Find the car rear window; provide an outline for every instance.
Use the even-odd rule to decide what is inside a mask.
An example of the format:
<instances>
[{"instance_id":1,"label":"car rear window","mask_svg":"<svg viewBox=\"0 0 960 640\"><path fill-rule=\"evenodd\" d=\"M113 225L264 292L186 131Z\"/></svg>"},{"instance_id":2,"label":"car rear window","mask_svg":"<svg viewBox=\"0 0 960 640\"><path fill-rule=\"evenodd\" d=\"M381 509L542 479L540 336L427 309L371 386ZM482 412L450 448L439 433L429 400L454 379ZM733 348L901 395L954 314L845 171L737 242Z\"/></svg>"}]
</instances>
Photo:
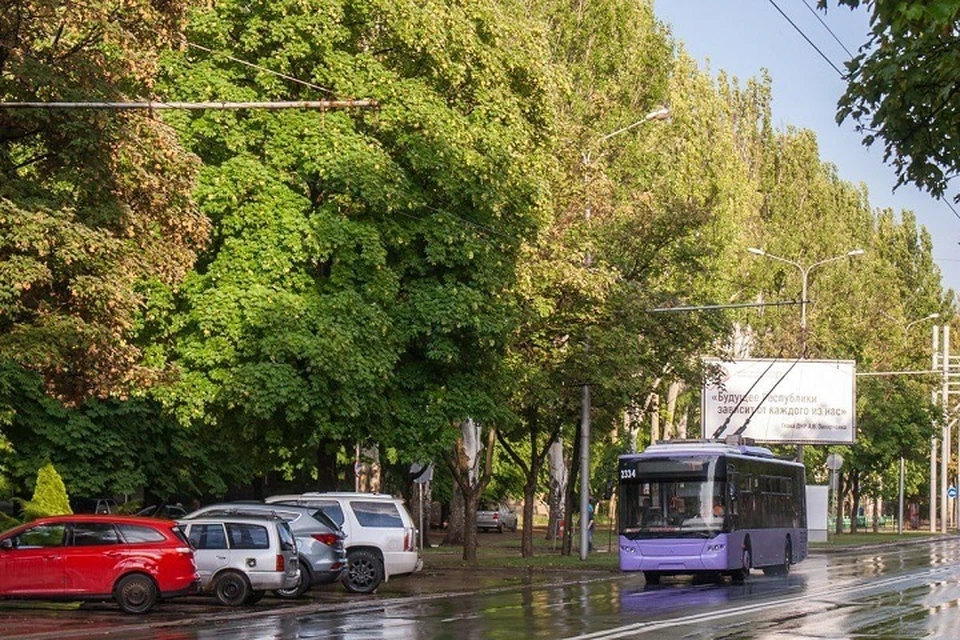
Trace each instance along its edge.
<instances>
[{"instance_id":1,"label":"car rear window","mask_svg":"<svg viewBox=\"0 0 960 640\"><path fill-rule=\"evenodd\" d=\"M190 542L185 533L183 527L178 526L171 527L171 531L176 538L185 544L192 546Z\"/></svg>"},{"instance_id":2,"label":"car rear window","mask_svg":"<svg viewBox=\"0 0 960 640\"><path fill-rule=\"evenodd\" d=\"M73 546L92 546L115 545L121 542L118 532L114 525L109 523L77 523L73 525Z\"/></svg>"},{"instance_id":3,"label":"car rear window","mask_svg":"<svg viewBox=\"0 0 960 640\"><path fill-rule=\"evenodd\" d=\"M131 544L154 543L166 541L166 539L163 533L151 527L141 525L127 524L120 524L119 529L121 534L126 543Z\"/></svg>"},{"instance_id":4,"label":"car rear window","mask_svg":"<svg viewBox=\"0 0 960 640\"><path fill-rule=\"evenodd\" d=\"M324 513L335 523L337 528L341 528L344 522L344 516L343 511L339 503L335 501L330 502L321 502L315 503L323 513Z\"/></svg>"},{"instance_id":5,"label":"car rear window","mask_svg":"<svg viewBox=\"0 0 960 640\"><path fill-rule=\"evenodd\" d=\"M319 509L312 513L312 517L324 525L330 528L335 531L339 530L340 526L329 516L321 509Z\"/></svg>"},{"instance_id":6,"label":"car rear window","mask_svg":"<svg viewBox=\"0 0 960 640\"><path fill-rule=\"evenodd\" d=\"M227 535L232 549L270 549L269 535L265 526L245 523L226 523Z\"/></svg>"},{"instance_id":7,"label":"car rear window","mask_svg":"<svg viewBox=\"0 0 960 640\"><path fill-rule=\"evenodd\" d=\"M222 524L195 524L190 527L189 532L189 541L192 546L197 549L227 549L227 544L226 537Z\"/></svg>"},{"instance_id":8,"label":"car rear window","mask_svg":"<svg viewBox=\"0 0 960 640\"><path fill-rule=\"evenodd\" d=\"M293 551L296 549L294 537L290 528L286 522L278 523L278 529L280 537L281 549L285 551Z\"/></svg>"},{"instance_id":9,"label":"car rear window","mask_svg":"<svg viewBox=\"0 0 960 640\"><path fill-rule=\"evenodd\" d=\"M360 525L366 527L376 527L403 528L403 522L395 504L386 502L351 501L351 505Z\"/></svg>"}]
</instances>

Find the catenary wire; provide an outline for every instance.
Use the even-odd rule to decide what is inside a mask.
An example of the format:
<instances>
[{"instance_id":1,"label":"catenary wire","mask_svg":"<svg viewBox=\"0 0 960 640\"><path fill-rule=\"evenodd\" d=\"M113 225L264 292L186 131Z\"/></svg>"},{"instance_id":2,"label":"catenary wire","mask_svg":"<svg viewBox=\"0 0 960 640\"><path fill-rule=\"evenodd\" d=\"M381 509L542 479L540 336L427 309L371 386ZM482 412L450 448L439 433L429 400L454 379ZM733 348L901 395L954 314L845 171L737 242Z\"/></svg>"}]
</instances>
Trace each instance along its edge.
<instances>
[{"instance_id":1,"label":"catenary wire","mask_svg":"<svg viewBox=\"0 0 960 640\"><path fill-rule=\"evenodd\" d=\"M331 95L337 95L333 90L300 79L241 59L206 47L192 42L187 42L188 46L201 50L214 55L222 56L229 60L264 72L310 88L325 92Z\"/></svg>"},{"instance_id":2,"label":"catenary wire","mask_svg":"<svg viewBox=\"0 0 960 640\"><path fill-rule=\"evenodd\" d=\"M807 0L803 0L803 2L820 23L830 34L834 39L847 54L851 59L855 56L850 51L822 18L818 12L811 6Z\"/></svg>"},{"instance_id":3,"label":"catenary wire","mask_svg":"<svg viewBox=\"0 0 960 640\"><path fill-rule=\"evenodd\" d=\"M767 0L783 17L817 52L838 74L842 79L846 78L845 74L820 50L817 46L793 21L777 4L774 0Z\"/></svg>"}]
</instances>

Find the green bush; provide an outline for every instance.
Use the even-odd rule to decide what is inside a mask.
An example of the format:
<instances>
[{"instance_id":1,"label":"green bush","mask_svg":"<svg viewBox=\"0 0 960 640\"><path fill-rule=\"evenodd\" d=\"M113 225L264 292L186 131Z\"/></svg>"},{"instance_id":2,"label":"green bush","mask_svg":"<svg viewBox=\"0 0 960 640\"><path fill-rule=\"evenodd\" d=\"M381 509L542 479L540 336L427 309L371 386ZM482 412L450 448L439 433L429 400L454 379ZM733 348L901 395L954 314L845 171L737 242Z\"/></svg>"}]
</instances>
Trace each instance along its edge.
<instances>
[{"instance_id":1,"label":"green bush","mask_svg":"<svg viewBox=\"0 0 960 640\"><path fill-rule=\"evenodd\" d=\"M23 513L25 522L41 517L56 515L71 514L72 510L69 504L69 499L62 479L52 463L46 463L38 472L35 490L31 500L23 502Z\"/></svg>"},{"instance_id":2,"label":"green bush","mask_svg":"<svg viewBox=\"0 0 960 640\"><path fill-rule=\"evenodd\" d=\"M15 518L11 517L4 513L0 512L0 532L5 531L21 524L21 522Z\"/></svg>"}]
</instances>

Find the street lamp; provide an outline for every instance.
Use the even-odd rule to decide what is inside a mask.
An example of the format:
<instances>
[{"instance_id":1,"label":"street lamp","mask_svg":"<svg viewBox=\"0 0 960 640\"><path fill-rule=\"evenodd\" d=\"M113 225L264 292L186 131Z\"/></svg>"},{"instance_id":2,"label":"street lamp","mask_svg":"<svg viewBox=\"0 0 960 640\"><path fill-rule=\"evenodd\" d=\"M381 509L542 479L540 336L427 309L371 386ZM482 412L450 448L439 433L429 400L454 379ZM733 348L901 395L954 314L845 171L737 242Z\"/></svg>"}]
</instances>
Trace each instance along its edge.
<instances>
[{"instance_id":1,"label":"street lamp","mask_svg":"<svg viewBox=\"0 0 960 640\"><path fill-rule=\"evenodd\" d=\"M802 278L800 334L801 342L800 347L801 357L806 358L806 314L808 279L808 275L814 268L849 257L853 257L865 254L864 250L860 248L849 251L844 254L815 262L805 267L798 262L774 255L758 248L748 247L747 252L795 266L800 270ZM797 460L803 463L803 444L797 444Z\"/></svg>"},{"instance_id":2,"label":"street lamp","mask_svg":"<svg viewBox=\"0 0 960 640\"><path fill-rule=\"evenodd\" d=\"M937 319L940 317L940 313L933 313L924 317L910 322L905 326L904 331L905 336L911 327L919 323L924 322L928 320Z\"/></svg>"},{"instance_id":3,"label":"street lamp","mask_svg":"<svg viewBox=\"0 0 960 640\"><path fill-rule=\"evenodd\" d=\"M898 511L898 535L902 535L903 531L904 504L905 466L905 460L903 455L901 454L899 462L899 480ZM911 327L919 323L939 318L940 314L935 312L923 317L907 323L904 328L904 345L906 346L908 338L908 332ZM931 482L931 496L934 490L933 482Z\"/></svg>"},{"instance_id":4,"label":"street lamp","mask_svg":"<svg viewBox=\"0 0 960 640\"><path fill-rule=\"evenodd\" d=\"M802 343L805 347L807 293L808 277L810 271L819 266L849 257L854 257L864 254L865 250L859 248L838 256L833 257L816 262L805 267L798 262L771 254L761 249L752 247L747 247L748 252L774 260L786 263L796 267L800 270L802 278L801 309L801 324L800 322Z\"/></svg>"},{"instance_id":5,"label":"street lamp","mask_svg":"<svg viewBox=\"0 0 960 640\"><path fill-rule=\"evenodd\" d=\"M589 454L591 419L591 396L589 382L584 382L582 387L581 408L580 472L580 560L586 560L589 550L589 522L587 517L590 497L589 484L590 458ZM667 107L660 107L639 120L596 139L593 144L598 145L611 138L626 132L652 120L663 120L669 118L670 112ZM586 170L591 162L591 150L582 152L581 158L584 169L585 181L589 177ZM585 218L588 222L591 217L591 209L588 194L585 212ZM583 261L586 267L590 267L592 263L592 255L588 250ZM589 349L589 338L586 342L586 348Z\"/></svg>"}]
</instances>

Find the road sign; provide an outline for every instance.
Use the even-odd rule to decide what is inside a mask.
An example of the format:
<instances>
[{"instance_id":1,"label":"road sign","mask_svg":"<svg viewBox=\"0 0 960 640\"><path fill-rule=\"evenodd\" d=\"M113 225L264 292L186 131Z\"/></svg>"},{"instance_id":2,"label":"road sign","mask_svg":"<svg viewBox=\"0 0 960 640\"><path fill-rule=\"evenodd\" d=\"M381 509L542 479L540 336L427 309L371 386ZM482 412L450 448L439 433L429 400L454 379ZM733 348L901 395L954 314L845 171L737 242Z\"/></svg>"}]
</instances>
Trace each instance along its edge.
<instances>
[{"instance_id":1,"label":"road sign","mask_svg":"<svg viewBox=\"0 0 960 640\"><path fill-rule=\"evenodd\" d=\"M839 454L832 453L827 456L826 463L827 468L834 471L838 470L842 467L843 461L843 457Z\"/></svg>"},{"instance_id":2,"label":"road sign","mask_svg":"<svg viewBox=\"0 0 960 640\"><path fill-rule=\"evenodd\" d=\"M958 494L957 489L956 487L952 486L948 487L947 496L950 498L956 498Z\"/></svg>"}]
</instances>

